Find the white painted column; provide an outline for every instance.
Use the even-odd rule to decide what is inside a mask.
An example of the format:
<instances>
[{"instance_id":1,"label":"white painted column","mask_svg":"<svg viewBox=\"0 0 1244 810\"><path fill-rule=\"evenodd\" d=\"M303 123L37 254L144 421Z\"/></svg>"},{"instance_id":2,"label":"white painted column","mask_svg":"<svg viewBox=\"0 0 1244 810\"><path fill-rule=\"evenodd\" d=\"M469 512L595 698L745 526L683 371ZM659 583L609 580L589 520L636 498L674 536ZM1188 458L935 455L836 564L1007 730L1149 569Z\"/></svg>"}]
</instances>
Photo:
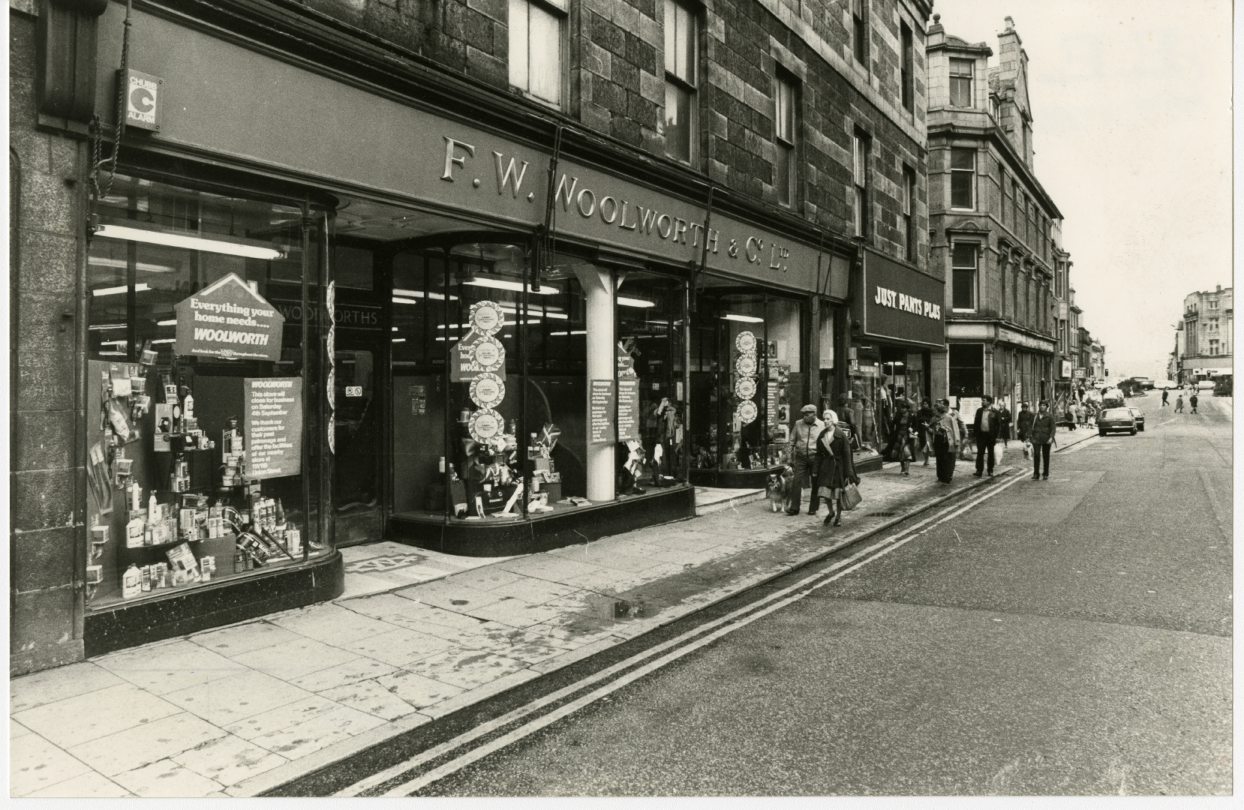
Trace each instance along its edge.
<instances>
[{"instance_id":1,"label":"white painted column","mask_svg":"<svg viewBox=\"0 0 1244 810\"><path fill-rule=\"evenodd\" d=\"M586 360L588 380L614 380L616 375L616 345L614 307L614 295L611 272L588 265L575 268L586 302ZM616 496L616 475L615 442L599 445L590 444L590 421L586 452L586 498L593 502L612 501ZM590 383L587 388L590 396Z\"/></svg>"}]
</instances>

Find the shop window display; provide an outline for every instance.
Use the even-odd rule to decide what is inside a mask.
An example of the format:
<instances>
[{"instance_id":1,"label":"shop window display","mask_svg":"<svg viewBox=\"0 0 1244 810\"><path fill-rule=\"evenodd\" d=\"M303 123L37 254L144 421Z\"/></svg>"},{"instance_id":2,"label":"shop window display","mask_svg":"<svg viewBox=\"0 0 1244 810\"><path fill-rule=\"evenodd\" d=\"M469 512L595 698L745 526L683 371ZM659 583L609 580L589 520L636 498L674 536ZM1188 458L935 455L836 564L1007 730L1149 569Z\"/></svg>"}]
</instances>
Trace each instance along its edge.
<instances>
[{"instance_id":1,"label":"shop window display","mask_svg":"<svg viewBox=\"0 0 1244 810\"><path fill-rule=\"evenodd\" d=\"M310 337L319 325L287 320L270 302L275 293L315 301L320 293L318 251L324 220L305 208L201 192L119 175L98 209L100 226L91 241L88 262L87 452L89 541L87 605L93 610L299 562L328 550L319 525L321 451L312 390L318 390L320 353ZM304 236L312 242L310 256L303 256Z\"/></svg>"},{"instance_id":2,"label":"shop window display","mask_svg":"<svg viewBox=\"0 0 1244 810\"><path fill-rule=\"evenodd\" d=\"M590 497L591 459L601 445L614 445L616 497L624 498L679 481L682 446L681 357L682 285L643 273L616 271L563 255L543 272L538 288L530 283L530 248L524 243L443 243L396 257L393 279L394 514L437 521L475 520L496 522L573 510L602 501ZM588 329L617 336L605 376L588 374ZM588 295L611 293L614 306L589 317ZM591 322L591 317L614 319L614 323Z\"/></svg>"},{"instance_id":3,"label":"shop window display","mask_svg":"<svg viewBox=\"0 0 1244 810\"><path fill-rule=\"evenodd\" d=\"M697 415L692 434L691 461L692 469L734 471L767 469L780 464L788 447L793 401L800 398L806 387L802 363L800 302L751 292L710 291L702 297L692 349L692 410Z\"/></svg>"}]
</instances>

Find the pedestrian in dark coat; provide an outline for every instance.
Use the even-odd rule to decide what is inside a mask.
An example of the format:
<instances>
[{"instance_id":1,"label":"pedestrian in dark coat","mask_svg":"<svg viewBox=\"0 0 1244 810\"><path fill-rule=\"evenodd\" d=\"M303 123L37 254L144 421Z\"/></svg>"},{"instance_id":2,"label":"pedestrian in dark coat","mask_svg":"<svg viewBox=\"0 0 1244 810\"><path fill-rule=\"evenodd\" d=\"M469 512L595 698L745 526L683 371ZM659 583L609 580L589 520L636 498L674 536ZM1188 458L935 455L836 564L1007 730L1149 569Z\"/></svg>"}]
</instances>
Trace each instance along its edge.
<instances>
[{"instance_id":1,"label":"pedestrian in dark coat","mask_svg":"<svg viewBox=\"0 0 1244 810\"><path fill-rule=\"evenodd\" d=\"M917 414L917 442L924 456L923 466L928 466L929 460L933 455L932 446L932 426L936 419L936 415L931 403L928 399L924 399Z\"/></svg>"},{"instance_id":2,"label":"pedestrian in dark coat","mask_svg":"<svg viewBox=\"0 0 1244 810\"><path fill-rule=\"evenodd\" d=\"M997 410L993 406L993 397L985 394L982 398L982 405L978 408L974 417L974 434L977 447L975 477L981 477L986 470L989 476L993 476L995 463L995 455L994 446L997 439L999 423Z\"/></svg>"},{"instance_id":3,"label":"pedestrian in dark coat","mask_svg":"<svg viewBox=\"0 0 1244 810\"><path fill-rule=\"evenodd\" d=\"M959 430L958 421L950 412L945 400L938 402L936 408L937 418L933 426L933 449L935 454L937 479L943 483L948 484L952 481L961 434Z\"/></svg>"},{"instance_id":4,"label":"pedestrian in dark coat","mask_svg":"<svg viewBox=\"0 0 1244 810\"><path fill-rule=\"evenodd\" d=\"M830 411L824 428L817 440L817 477L819 488L816 494L826 501L829 512L823 524L840 525L842 513L841 498L847 483L859 484L860 480L854 468L852 451L845 433L837 425L837 414Z\"/></svg>"},{"instance_id":5,"label":"pedestrian in dark coat","mask_svg":"<svg viewBox=\"0 0 1244 810\"><path fill-rule=\"evenodd\" d=\"M1033 449L1034 470L1032 480L1048 479L1050 454L1052 446L1057 444L1056 437L1056 424L1053 416L1049 411L1049 404L1044 400L1039 403L1039 411L1033 421L1030 437Z\"/></svg>"},{"instance_id":6,"label":"pedestrian in dark coat","mask_svg":"<svg viewBox=\"0 0 1244 810\"><path fill-rule=\"evenodd\" d=\"M1018 439L1023 442L1028 440L1035 414L1030 410L1030 406L1028 402L1023 402L1016 421L1017 435Z\"/></svg>"},{"instance_id":7,"label":"pedestrian in dark coat","mask_svg":"<svg viewBox=\"0 0 1244 810\"><path fill-rule=\"evenodd\" d=\"M1000 408L998 413L999 421L999 432L998 436L1006 447L1011 437L1012 416L1009 407Z\"/></svg>"},{"instance_id":8,"label":"pedestrian in dark coat","mask_svg":"<svg viewBox=\"0 0 1244 810\"><path fill-rule=\"evenodd\" d=\"M1198 397L1196 393L1193 393L1189 398L1189 403L1191 407L1191 413L1196 415L1197 411Z\"/></svg>"}]
</instances>

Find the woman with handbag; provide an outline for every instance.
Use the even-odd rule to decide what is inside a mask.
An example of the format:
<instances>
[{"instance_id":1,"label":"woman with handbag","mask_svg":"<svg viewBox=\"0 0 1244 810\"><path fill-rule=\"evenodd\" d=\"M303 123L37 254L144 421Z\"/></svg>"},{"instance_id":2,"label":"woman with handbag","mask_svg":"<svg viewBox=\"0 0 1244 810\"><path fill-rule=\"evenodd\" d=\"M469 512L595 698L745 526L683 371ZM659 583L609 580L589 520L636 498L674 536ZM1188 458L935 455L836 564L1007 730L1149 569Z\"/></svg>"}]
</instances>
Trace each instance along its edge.
<instances>
[{"instance_id":1,"label":"woman with handbag","mask_svg":"<svg viewBox=\"0 0 1244 810\"><path fill-rule=\"evenodd\" d=\"M843 500L844 490L848 484L858 485L860 480L853 465L853 455L845 434L837 426L837 414L831 410L827 415L826 426L818 437L816 446L818 497L826 500L829 511L823 525L840 525L844 504Z\"/></svg>"},{"instance_id":2,"label":"woman with handbag","mask_svg":"<svg viewBox=\"0 0 1244 810\"><path fill-rule=\"evenodd\" d=\"M894 429L897 457L900 463L901 475L909 476L910 463L914 458L915 451L914 444L915 434L913 428L914 415L910 407L902 407L895 414Z\"/></svg>"},{"instance_id":3,"label":"woman with handbag","mask_svg":"<svg viewBox=\"0 0 1244 810\"><path fill-rule=\"evenodd\" d=\"M938 480L945 484L951 483L954 473L956 454L961 441L961 435L959 431L958 421L950 410L946 399L937 403L937 420L934 424L934 436L933 447L936 455L937 475Z\"/></svg>"}]
</instances>

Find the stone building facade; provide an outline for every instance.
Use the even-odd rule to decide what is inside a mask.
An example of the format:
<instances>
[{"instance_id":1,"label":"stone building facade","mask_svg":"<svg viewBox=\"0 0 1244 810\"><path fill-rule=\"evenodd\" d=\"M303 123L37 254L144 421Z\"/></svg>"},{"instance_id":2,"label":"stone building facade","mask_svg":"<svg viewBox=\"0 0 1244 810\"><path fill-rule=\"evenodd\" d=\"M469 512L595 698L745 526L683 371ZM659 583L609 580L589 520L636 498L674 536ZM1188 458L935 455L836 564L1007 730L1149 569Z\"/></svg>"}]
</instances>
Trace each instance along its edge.
<instances>
[{"instance_id":1,"label":"stone building facade","mask_svg":"<svg viewBox=\"0 0 1244 810\"><path fill-rule=\"evenodd\" d=\"M331 596L343 576L333 545L392 537L401 459L393 443L407 388L387 377L398 348L377 348L374 442L335 440L333 431L358 422L330 348L390 334L392 258L398 245L488 229L543 257L547 242L632 279L645 273L687 296L692 325L721 329L703 300L749 295L786 319L769 345L793 358L782 371L784 405L854 398L869 416L887 395L873 349L889 345L888 372L923 390L944 388L943 373L921 356L944 345L940 309L871 313L863 286L881 272L905 298L941 301L947 263L929 256L926 42L928 0L737 0L451 0L411 3L400 0L160 0L132 7L105 0L14 0L10 3L12 583L11 673L74 662L101 650L183 633ZM295 238L276 253L302 256L304 311L282 303L301 339L285 341L307 390L305 512L316 524L317 553L273 574L237 569L208 588L174 590L100 608L90 600L100 572L95 556L115 548L90 505L92 436L100 432L98 379L87 372L108 358L137 367L143 356L133 339L100 352L100 328L153 334L171 321L99 323L102 273L116 268L132 314L159 284L134 281L154 266L133 257L146 246L100 232L99 212L148 217L147 194L183 226L200 207L282 205ZM560 167L677 208L640 243L593 231L594 198L567 199L551 229L545 184ZM514 182L513 194L469 197L471 185L452 176L469 158L466 132L479 143L480 166L497 152L498 181ZM420 503L453 500L453 482L433 450L420 475L445 478L419 488ZM362 254L376 263L376 302L324 275L362 272ZM345 459L360 449L377 456L374 489L345 503L360 474ZM683 412L688 432L712 433L694 407L695 384L670 380L669 395L693 401ZM682 233L694 234L733 227L741 236L692 252ZM113 78L122 66L152 95L119 99ZM762 417L778 449L776 424L790 415L775 400ZM134 122L158 106L153 125L117 127L117 112ZM371 336L348 330L367 316L384 319ZM610 528L621 529L635 512L619 508ZM504 175L501 150L519 155ZM425 390L457 384L434 375ZM709 359L700 374L717 374L722 363ZM351 364L352 382L371 378Z\"/></svg>"},{"instance_id":2,"label":"stone building facade","mask_svg":"<svg viewBox=\"0 0 1244 810\"><path fill-rule=\"evenodd\" d=\"M969 43L946 32L937 14L928 36L930 87L929 142L931 235L930 266L941 266L946 274L947 347L948 395L972 400L989 393L1017 409L1020 401L1052 397L1061 365L1057 339L1059 315L1056 282L1060 247L1056 233L1062 214L1038 178L1034 162L1033 125L1035 114L1029 98L1028 58L1009 18L999 37L998 64L989 65L993 50L985 43Z\"/></svg>"},{"instance_id":3,"label":"stone building facade","mask_svg":"<svg viewBox=\"0 0 1244 810\"><path fill-rule=\"evenodd\" d=\"M1186 295L1179 333L1182 339L1176 348L1176 370L1179 377L1171 377L1181 384L1209 380L1232 373L1233 341L1233 288L1217 285L1214 290L1194 292Z\"/></svg>"}]
</instances>

